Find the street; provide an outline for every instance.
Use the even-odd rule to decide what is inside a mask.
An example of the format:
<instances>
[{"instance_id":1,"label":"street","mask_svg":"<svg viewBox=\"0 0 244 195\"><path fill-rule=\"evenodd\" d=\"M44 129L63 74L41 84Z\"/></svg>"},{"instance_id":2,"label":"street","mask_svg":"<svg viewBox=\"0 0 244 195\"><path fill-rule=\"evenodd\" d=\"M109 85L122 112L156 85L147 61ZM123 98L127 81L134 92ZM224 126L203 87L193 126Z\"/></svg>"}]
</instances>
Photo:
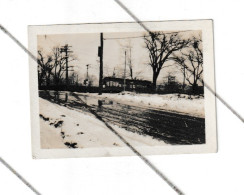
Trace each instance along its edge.
<instances>
[{"instance_id":1,"label":"street","mask_svg":"<svg viewBox=\"0 0 244 195\"><path fill-rule=\"evenodd\" d=\"M45 91L40 90L38 95L42 98L66 107L77 111L90 113L88 107L97 113L105 121L110 124L113 124L125 129L128 131L143 135L149 135L156 139L165 141L165 143L177 145L204 144L205 142L205 119L177 113L148 107L143 107L134 105L124 104L107 99L98 98L89 96L89 94L80 94L69 92Z\"/></svg>"}]
</instances>

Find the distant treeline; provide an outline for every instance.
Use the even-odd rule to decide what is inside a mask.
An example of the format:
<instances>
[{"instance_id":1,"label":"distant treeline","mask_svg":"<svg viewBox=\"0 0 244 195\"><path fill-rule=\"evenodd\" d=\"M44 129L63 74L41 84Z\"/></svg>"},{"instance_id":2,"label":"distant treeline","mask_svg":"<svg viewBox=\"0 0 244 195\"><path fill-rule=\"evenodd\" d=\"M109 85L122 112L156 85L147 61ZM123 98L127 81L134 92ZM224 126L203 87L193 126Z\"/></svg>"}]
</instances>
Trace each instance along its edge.
<instances>
[{"instance_id":1,"label":"distant treeline","mask_svg":"<svg viewBox=\"0 0 244 195\"><path fill-rule=\"evenodd\" d=\"M199 86L198 88L193 90L191 86L186 86L185 85L184 90L181 85L180 85L174 84L176 85L170 85L158 86L156 93L159 94L170 94L174 93L187 94L191 94L200 95L204 94L204 88L203 86ZM91 86L71 85L68 86L64 85L50 85L48 86L39 86L39 90L46 90L63 91L82 92L87 93L85 92L94 93L98 93L99 91L99 87L95 86ZM126 91L129 91L139 93L147 93L151 94L155 93L155 91L152 87L148 88L139 88L135 89L127 87L126 86ZM104 87L103 89L103 93L118 93L124 91L123 87Z\"/></svg>"}]
</instances>

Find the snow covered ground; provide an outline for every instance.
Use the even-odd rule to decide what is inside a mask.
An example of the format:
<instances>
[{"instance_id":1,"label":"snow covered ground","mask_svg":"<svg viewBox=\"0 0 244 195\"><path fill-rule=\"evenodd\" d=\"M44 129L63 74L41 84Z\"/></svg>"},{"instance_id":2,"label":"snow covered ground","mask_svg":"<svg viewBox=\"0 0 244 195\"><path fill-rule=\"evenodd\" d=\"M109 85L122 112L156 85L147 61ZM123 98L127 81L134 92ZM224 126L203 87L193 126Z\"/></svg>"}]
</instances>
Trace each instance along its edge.
<instances>
[{"instance_id":1,"label":"snow covered ground","mask_svg":"<svg viewBox=\"0 0 244 195\"><path fill-rule=\"evenodd\" d=\"M80 148L103 147L116 147L125 146L125 144L113 133L106 127L106 125L91 114L83 112L79 112L50 102L39 97L40 113L40 128L41 144L41 148L46 149L50 148L54 149L61 148ZM156 140L149 136L140 135L136 133L129 132L115 125L110 125L133 146L154 146L167 145L162 141Z\"/></svg>"},{"instance_id":2,"label":"snow covered ground","mask_svg":"<svg viewBox=\"0 0 244 195\"><path fill-rule=\"evenodd\" d=\"M178 96L178 94L169 94L165 95L153 94L138 94L131 92L126 92L124 93L111 94L109 93L104 93L100 96L96 93L78 93L76 94L88 95L89 97L93 97L112 100L118 102L132 105L164 110L181 113L193 116L200 117L204 118L205 114L204 109L204 97L184 95L182 94Z\"/></svg>"}]
</instances>

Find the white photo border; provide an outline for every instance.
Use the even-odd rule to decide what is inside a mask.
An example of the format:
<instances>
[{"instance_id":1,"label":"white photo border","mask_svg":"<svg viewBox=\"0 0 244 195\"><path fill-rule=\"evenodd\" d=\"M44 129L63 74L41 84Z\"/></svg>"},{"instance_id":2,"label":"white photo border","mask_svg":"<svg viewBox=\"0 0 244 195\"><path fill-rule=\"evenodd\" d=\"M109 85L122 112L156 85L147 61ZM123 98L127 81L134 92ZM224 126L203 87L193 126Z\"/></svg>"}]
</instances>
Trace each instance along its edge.
<instances>
[{"instance_id":1,"label":"white photo border","mask_svg":"<svg viewBox=\"0 0 244 195\"><path fill-rule=\"evenodd\" d=\"M30 57L29 58L30 84L31 116L32 146L32 154L33 158L64 158L87 157L122 156L127 156L136 155L129 147L118 147L114 148L102 147L98 148L66 149L41 149L40 142L39 102L38 87L37 62ZM179 154L200 153L213 153L217 152L217 138L216 115L216 97L205 85L204 90L205 118L205 132L206 144L186 145L147 146L136 146L135 148L143 155ZM197 30L201 30L202 32L203 55L204 61L203 65L204 71L204 82L215 92L214 43L213 34L213 20L183 20L181 21L164 21L142 22L146 27L152 31L174 31ZM119 32L146 32L137 22L120 22L118 23L91 23L75 24L53 25L28 26L29 51L35 56L37 53L37 35L50 34L66 34L89 33L98 33L102 32L106 33Z\"/></svg>"}]
</instances>

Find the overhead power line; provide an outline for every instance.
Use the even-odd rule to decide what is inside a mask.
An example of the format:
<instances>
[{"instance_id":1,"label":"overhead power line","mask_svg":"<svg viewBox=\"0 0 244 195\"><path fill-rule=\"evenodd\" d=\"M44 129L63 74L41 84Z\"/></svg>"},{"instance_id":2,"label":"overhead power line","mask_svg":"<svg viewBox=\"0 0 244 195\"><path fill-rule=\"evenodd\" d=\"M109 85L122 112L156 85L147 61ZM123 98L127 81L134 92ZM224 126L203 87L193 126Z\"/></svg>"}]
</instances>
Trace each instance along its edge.
<instances>
[{"instance_id":1,"label":"overhead power line","mask_svg":"<svg viewBox=\"0 0 244 195\"><path fill-rule=\"evenodd\" d=\"M146 35L148 36L141 36L127 37L123 37L109 38L104 38L104 40L109 40L122 39L128 39L139 38L148 37L151 35Z\"/></svg>"},{"instance_id":2,"label":"overhead power line","mask_svg":"<svg viewBox=\"0 0 244 195\"><path fill-rule=\"evenodd\" d=\"M137 38L150 37L150 35L144 35L142 36L136 36L126 37L122 37L108 38L110 37L106 38L102 38L105 40L110 40L125 39L132 39ZM183 31L179 31L167 32L163 32L163 34L170 34L179 33L192 31L194 30L185 30Z\"/></svg>"}]
</instances>

